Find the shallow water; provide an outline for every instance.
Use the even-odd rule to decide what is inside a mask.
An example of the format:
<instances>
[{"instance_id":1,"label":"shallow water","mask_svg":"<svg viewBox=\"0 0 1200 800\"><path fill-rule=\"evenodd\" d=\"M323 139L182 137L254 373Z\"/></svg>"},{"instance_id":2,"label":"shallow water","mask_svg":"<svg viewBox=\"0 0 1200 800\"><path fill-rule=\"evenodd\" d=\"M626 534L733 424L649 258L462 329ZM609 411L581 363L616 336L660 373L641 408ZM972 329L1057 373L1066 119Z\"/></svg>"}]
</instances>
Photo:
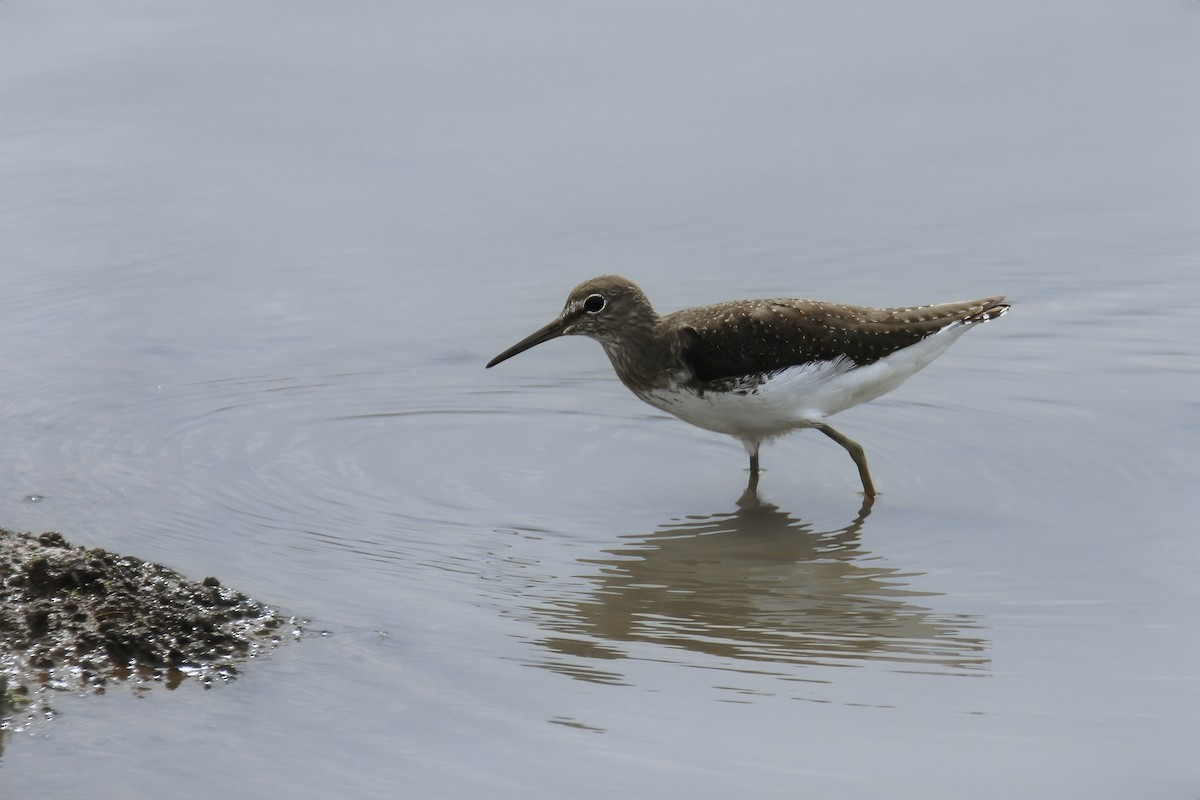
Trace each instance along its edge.
<instances>
[{"instance_id":1,"label":"shallow water","mask_svg":"<svg viewBox=\"0 0 1200 800\"><path fill-rule=\"evenodd\" d=\"M0 4L0 274L3 278L0 523L163 562L196 578L208 575L305 618L309 636L249 666L235 683L57 698L58 719L11 735L0 758L0 796L523 797L691 796L702 797L1193 797L1200 789L1197 448L1200 443L1200 113L1193 102L1200 6L1111 3L793 7L439 6L260 4L219 9L202 3ZM669 419L625 392L594 342L553 341L487 372L486 360L553 317L575 282L608 271L636 279L662 311L743 296L792 296L897 306L1007 293L1014 311L970 334L898 392L840 416L837 427L866 446L881 499L864 514L853 463L825 437L798 434L763 450L762 508L737 506L747 476L740 444Z\"/></svg>"}]
</instances>

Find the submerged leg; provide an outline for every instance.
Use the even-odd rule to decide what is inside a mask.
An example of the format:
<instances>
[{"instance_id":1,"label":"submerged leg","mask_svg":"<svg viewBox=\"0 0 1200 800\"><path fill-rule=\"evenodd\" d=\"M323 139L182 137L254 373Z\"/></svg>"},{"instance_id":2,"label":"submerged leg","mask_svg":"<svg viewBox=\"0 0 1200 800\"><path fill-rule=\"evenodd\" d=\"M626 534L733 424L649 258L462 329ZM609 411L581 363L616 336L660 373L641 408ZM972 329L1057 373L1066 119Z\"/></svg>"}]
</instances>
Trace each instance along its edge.
<instances>
[{"instance_id":1,"label":"submerged leg","mask_svg":"<svg viewBox=\"0 0 1200 800\"><path fill-rule=\"evenodd\" d=\"M750 473L747 487L737 504L740 508L755 508L761 506L761 501L757 492L759 477L759 442L743 441L750 458Z\"/></svg>"},{"instance_id":2,"label":"submerged leg","mask_svg":"<svg viewBox=\"0 0 1200 800\"><path fill-rule=\"evenodd\" d=\"M876 494L868 469L863 448L858 444L824 423L818 423L811 426L823 433L843 447L850 455L858 468L865 494L867 498L874 498Z\"/></svg>"}]
</instances>

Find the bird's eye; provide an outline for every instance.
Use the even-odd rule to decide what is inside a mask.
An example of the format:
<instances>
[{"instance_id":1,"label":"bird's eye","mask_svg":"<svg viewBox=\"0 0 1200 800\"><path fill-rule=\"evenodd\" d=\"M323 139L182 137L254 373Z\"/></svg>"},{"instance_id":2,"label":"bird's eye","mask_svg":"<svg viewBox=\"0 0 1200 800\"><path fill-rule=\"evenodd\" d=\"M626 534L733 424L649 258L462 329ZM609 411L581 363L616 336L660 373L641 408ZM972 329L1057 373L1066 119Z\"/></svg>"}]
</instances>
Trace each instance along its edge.
<instances>
[{"instance_id":1,"label":"bird's eye","mask_svg":"<svg viewBox=\"0 0 1200 800\"><path fill-rule=\"evenodd\" d=\"M583 309L587 312L593 314L597 313L604 309L606 304L605 298L599 294L592 294L586 298L583 304Z\"/></svg>"}]
</instances>

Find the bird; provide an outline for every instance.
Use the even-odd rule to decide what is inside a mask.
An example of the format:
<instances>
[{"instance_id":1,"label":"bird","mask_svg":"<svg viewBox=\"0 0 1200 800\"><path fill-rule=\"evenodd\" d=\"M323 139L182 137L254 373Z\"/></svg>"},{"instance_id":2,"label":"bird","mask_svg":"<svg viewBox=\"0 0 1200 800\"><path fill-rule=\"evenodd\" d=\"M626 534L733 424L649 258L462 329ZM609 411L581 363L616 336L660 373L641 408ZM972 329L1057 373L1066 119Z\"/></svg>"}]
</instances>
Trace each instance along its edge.
<instances>
[{"instance_id":1,"label":"bird","mask_svg":"<svg viewBox=\"0 0 1200 800\"><path fill-rule=\"evenodd\" d=\"M585 281L571 290L559 316L486 363L489 369L539 344L567 335L587 336L600 342L621 382L638 398L697 427L740 439L749 457L751 489L757 490L761 445L796 430L816 429L845 449L856 464L866 500L877 497L863 447L828 424L827 418L892 391L944 352L965 331L1008 312L1004 296L924 306L875 308L790 298L741 300L689 308L660 316L642 290L628 278L605 274Z\"/></svg>"}]
</instances>

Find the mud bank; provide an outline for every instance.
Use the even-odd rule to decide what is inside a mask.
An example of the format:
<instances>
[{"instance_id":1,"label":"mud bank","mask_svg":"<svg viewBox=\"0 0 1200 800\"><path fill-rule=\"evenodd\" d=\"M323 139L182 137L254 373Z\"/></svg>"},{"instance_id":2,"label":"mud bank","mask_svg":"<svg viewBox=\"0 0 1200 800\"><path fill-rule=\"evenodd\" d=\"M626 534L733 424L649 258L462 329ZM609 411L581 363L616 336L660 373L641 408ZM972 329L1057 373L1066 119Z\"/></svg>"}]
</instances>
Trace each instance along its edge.
<instances>
[{"instance_id":1,"label":"mud bank","mask_svg":"<svg viewBox=\"0 0 1200 800\"><path fill-rule=\"evenodd\" d=\"M238 664L276 646L283 638L287 620L270 608L224 586L213 576L196 583L164 566L100 549L74 546L54 531L36 536L0 529L0 732L22 721L53 716L50 702L55 691L104 691L111 683L130 680L161 682L171 688L188 678L208 683L236 676Z\"/></svg>"}]
</instances>

